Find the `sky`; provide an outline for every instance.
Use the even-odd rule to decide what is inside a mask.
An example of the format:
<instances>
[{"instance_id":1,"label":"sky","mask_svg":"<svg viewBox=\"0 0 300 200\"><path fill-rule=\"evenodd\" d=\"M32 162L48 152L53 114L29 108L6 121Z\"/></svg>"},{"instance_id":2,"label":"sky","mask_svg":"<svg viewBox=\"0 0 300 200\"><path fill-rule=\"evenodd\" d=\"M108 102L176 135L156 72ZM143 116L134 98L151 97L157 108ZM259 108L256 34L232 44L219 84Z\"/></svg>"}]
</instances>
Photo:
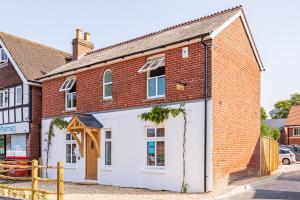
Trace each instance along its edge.
<instances>
[{"instance_id":1,"label":"sky","mask_svg":"<svg viewBox=\"0 0 300 200\"><path fill-rule=\"evenodd\" d=\"M73 0L53 0L49 1L37 0L0 0L1 14L0 31L6 32L63 50L71 52L71 41L74 37L76 28L80 28L91 33L91 38L97 48L113 44L155 31L183 22L239 5L243 5L248 22L260 55L266 69L262 74L261 89L261 105L270 111L276 101L289 98L290 94L300 91L300 0L294 0L247 0L141 0Z\"/></svg>"}]
</instances>

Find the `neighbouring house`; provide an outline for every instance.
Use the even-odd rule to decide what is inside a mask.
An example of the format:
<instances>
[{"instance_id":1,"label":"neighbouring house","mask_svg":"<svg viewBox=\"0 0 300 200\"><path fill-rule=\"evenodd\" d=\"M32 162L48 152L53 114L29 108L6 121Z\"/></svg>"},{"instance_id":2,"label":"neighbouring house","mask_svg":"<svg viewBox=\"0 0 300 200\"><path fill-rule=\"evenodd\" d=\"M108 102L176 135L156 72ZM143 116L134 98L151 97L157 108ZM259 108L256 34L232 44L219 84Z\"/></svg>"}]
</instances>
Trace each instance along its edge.
<instances>
[{"instance_id":1,"label":"neighbouring house","mask_svg":"<svg viewBox=\"0 0 300 200\"><path fill-rule=\"evenodd\" d=\"M280 131L280 135L279 142L281 144L287 144L287 131L285 126L286 124L287 118L283 118L279 119L267 119L262 121L262 123L268 125L269 127L276 128Z\"/></svg>"},{"instance_id":2,"label":"neighbouring house","mask_svg":"<svg viewBox=\"0 0 300 200\"><path fill-rule=\"evenodd\" d=\"M41 83L35 80L40 77L59 66L65 64L68 54L64 52L21 38L0 31L0 159L23 159L26 157L30 159L38 159L40 156L40 142L42 110L42 92Z\"/></svg>"},{"instance_id":3,"label":"neighbouring house","mask_svg":"<svg viewBox=\"0 0 300 200\"><path fill-rule=\"evenodd\" d=\"M285 124L284 131L281 136L283 139L281 144L289 145L290 144L295 144L300 145L300 106L292 106L290 110Z\"/></svg>"},{"instance_id":4,"label":"neighbouring house","mask_svg":"<svg viewBox=\"0 0 300 200\"><path fill-rule=\"evenodd\" d=\"M69 122L67 128L62 130L54 128L55 135L52 139L48 158L46 152L42 151L42 159L44 163L49 159L49 164L53 165L58 161L65 161L65 181L88 182L127 187L135 187L162 190L180 191L183 177L183 119L181 115L175 118L171 117L163 123L158 125L140 120L139 115L150 110L155 105L177 107L184 102L187 115L186 167L185 173L188 192L205 192L226 185L236 180L260 175L260 72L264 69L244 14L242 7L236 7L114 45L95 50L89 34L77 29L76 36L73 40L73 61L53 70L38 80L43 82L42 150L47 148L47 132L53 119L60 117ZM48 171L50 177L56 177L55 172Z\"/></svg>"}]
</instances>

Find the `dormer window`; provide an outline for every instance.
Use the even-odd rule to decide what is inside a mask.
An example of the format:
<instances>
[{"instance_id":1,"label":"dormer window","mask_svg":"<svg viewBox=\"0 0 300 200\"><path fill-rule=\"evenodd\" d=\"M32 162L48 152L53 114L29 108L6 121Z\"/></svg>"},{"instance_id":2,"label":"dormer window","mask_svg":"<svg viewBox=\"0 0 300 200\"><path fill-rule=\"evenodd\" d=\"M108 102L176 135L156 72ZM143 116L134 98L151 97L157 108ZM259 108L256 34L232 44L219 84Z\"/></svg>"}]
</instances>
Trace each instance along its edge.
<instances>
[{"instance_id":1,"label":"dormer window","mask_svg":"<svg viewBox=\"0 0 300 200\"><path fill-rule=\"evenodd\" d=\"M65 106L66 110L75 110L76 108L76 79L74 78L69 78L65 80L61 87L59 91L61 92L65 92Z\"/></svg>"},{"instance_id":2,"label":"dormer window","mask_svg":"<svg viewBox=\"0 0 300 200\"><path fill-rule=\"evenodd\" d=\"M8 58L3 48L0 47L0 65L6 64L8 62Z\"/></svg>"}]
</instances>

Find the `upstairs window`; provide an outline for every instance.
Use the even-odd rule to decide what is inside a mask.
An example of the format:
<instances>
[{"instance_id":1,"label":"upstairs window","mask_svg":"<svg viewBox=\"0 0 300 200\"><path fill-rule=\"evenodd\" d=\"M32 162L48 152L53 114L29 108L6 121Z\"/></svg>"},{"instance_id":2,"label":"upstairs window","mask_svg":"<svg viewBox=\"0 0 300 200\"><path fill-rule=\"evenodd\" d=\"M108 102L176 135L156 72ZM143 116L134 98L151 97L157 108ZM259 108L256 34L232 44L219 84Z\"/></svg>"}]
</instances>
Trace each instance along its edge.
<instances>
[{"instance_id":1,"label":"upstairs window","mask_svg":"<svg viewBox=\"0 0 300 200\"><path fill-rule=\"evenodd\" d=\"M158 58L148 59L148 60L146 64L140 68L138 72L142 73L145 72L147 73L147 98L154 98L165 97L165 57L156 57Z\"/></svg>"},{"instance_id":2,"label":"upstairs window","mask_svg":"<svg viewBox=\"0 0 300 200\"><path fill-rule=\"evenodd\" d=\"M22 103L22 86L18 86L17 88L16 86L16 105L21 105Z\"/></svg>"},{"instance_id":3,"label":"upstairs window","mask_svg":"<svg viewBox=\"0 0 300 200\"><path fill-rule=\"evenodd\" d=\"M8 62L8 58L3 48L0 47L0 65L3 64L7 63Z\"/></svg>"},{"instance_id":4,"label":"upstairs window","mask_svg":"<svg viewBox=\"0 0 300 200\"><path fill-rule=\"evenodd\" d=\"M106 70L104 74L103 81L103 98L106 99L111 99L112 97L112 71L110 70Z\"/></svg>"},{"instance_id":5,"label":"upstairs window","mask_svg":"<svg viewBox=\"0 0 300 200\"><path fill-rule=\"evenodd\" d=\"M3 90L5 91L0 91L0 108L3 108L8 107L8 90Z\"/></svg>"},{"instance_id":6,"label":"upstairs window","mask_svg":"<svg viewBox=\"0 0 300 200\"><path fill-rule=\"evenodd\" d=\"M66 79L62 85L59 91L61 92L65 92L65 104L66 110L72 110L76 109L76 94L77 96L76 89L76 79L74 78L68 78L70 79Z\"/></svg>"}]
</instances>

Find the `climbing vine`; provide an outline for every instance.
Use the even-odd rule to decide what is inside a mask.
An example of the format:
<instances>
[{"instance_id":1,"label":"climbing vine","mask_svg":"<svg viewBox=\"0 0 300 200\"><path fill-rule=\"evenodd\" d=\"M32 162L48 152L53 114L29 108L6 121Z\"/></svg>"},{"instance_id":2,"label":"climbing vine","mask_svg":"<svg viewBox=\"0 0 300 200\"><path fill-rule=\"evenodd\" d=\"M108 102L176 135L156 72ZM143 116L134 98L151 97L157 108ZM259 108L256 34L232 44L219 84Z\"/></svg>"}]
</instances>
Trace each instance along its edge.
<instances>
[{"instance_id":1,"label":"climbing vine","mask_svg":"<svg viewBox=\"0 0 300 200\"><path fill-rule=\"evenodd\" d=\"M46 132L47 138L45 140L47 143L47 148L45 149L46 153L46 166L48 166L49 158L49 153L52 140L53 137L55 136L54 131L54 126L59 127L57 128L62 129L66 128L66 127L68 123L67 121L59 117L57 118L55 118L51 121L48 132ZM48 179L48 171L46 167L46 176Z\"/></svg>"},{"instance_id":2,"label":"climbing vine","mask_svg":"<svg viewBox=\"0 0 300 200\"><path fill-rule=\"evenodd\" d=\"M160 124L161 123L168 119L170 115L175 118L176 117L180 114L182 114L184 119L184 123L183 140L183 155L182 153L183 161L183 176L181 188L181 192L187 192L188 185L185 181L186 177L186 142L187 122L187 115L185 107L185 105L181 103L179 108L174 108L163 106L153 106L150 112L147 112L143 113L139 116L142 120L146 121L150 121L156 124Z\"/></svg>"}]
</instances>

